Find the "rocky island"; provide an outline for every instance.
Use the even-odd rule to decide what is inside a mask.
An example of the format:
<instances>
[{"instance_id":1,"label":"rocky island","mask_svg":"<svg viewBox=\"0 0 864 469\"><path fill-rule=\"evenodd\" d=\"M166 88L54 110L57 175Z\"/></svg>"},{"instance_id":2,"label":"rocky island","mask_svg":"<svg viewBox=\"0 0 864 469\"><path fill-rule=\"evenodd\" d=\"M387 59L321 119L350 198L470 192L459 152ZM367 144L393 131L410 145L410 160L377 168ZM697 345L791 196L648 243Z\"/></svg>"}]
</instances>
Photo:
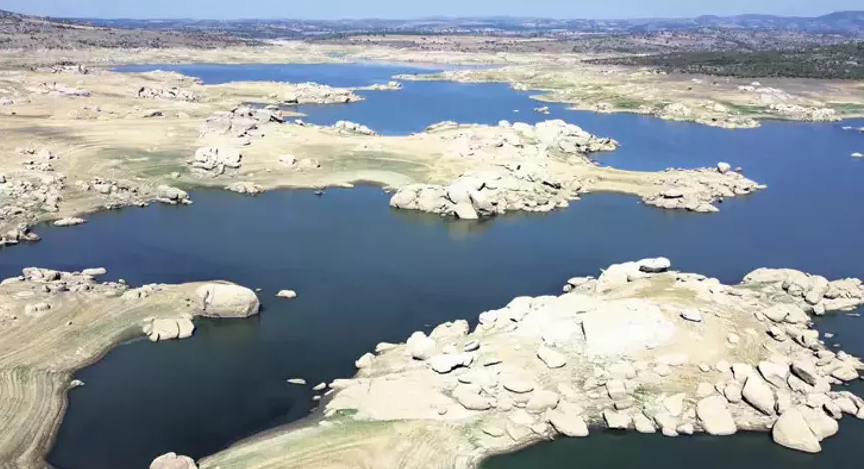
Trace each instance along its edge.
<instances>
[{"instance_id":1,"label":"rocky island","mask_svg":"<svg viewBox=\"0 0 864 469\"><path fill-rule=\"evenodd\" d=\"M586 277L568 279L561 296L519 297L499 309L482 312L476 321L456 321L438 325L428 335L418 331L401 344L383 343L357 360L358 375L329 383L321 415L301 428L272 433L243 442L198 463L201 468L267 467L278 460L281 467L342 467L360 456L389 463L399 461L410 467L474 468L485 457L554 437L588 437L595 426L675 437L701 432L721 436L743 431L769 432L776 443L798 451L820 452L820 442L837 433L841 418L864 419L864 399L842 389L844 384L858 379L864 365L857 357L826 347L812 323L813 316L854 309L864 303L864 287L859 279L833 280L788 269L759 269L748 274L739 285L726 285L702 275L672 271L668 260L660 257L610 266L596 278Z\"/></svg>"}]
</instances>

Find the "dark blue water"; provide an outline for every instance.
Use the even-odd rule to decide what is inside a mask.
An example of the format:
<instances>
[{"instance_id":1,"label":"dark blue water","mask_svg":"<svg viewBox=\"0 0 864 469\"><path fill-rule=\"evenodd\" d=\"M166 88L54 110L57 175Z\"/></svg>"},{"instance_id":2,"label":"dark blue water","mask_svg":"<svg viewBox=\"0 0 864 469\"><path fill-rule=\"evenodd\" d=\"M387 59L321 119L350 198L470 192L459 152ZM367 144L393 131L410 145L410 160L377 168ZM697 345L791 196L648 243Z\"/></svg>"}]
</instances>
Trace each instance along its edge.
<instances>
[{"instance_id":1,"label":"dark blue water","mask_svg":"<svg viewBox=\"0 0 864 469\"><path fill-rule=\"evenodd\" d=\"M514 215L476 223L452 222L430 215L390 210L387 195L373 187L329 191L320 199L305 191L269 193L255 199L221 192L194 192L192 207L156 206L92 215L89 223L73 229L41 228L43 243L6 250L0 254L0 276L10 276L30 265L72 270L104 265L112 278L124 278L133 284L225 279L262 290L263 314L246 321L200 322L193 339L156 345L140 340L117 348L99 363L77 374L88 386L74 390L50 462L61 469L144 468L155 455L172 450L198 458L217 451L236 440L308 414L311 395L303 388L284 384L287 378L303 377L313 384L353 374L353 361L381 341L403 341L412 331L457 318L475 319L479 312L505 304L513 296L557 293L566 277L594 274L611 263L653 256L668 256L678 269L703 273L733 284L757 266L791 267L835 277L864 276L864 210L864 162L848 157L858 137L834 125L773 123L756 130L728 131L625 115L597 115L561 111L573 122L626 143L607 160L618 166L687 166L724 159L770 185L766 192L725 202L719 215L698 215L647 208L631 197L593 193L566 210L544 215ZM849 467L856 461L864 424L845 420L840 436L826 442L826 454L814 457L776 449L764 435L668 440L600 434L586 441L556 442L490 461L489 468L534 467L556 469L580 464L600 468L666 463L676 468L699 463L747 464L752 456L768 467L790 464L800 468ZM510 113L520 97L494 85L468 85L474 93L457 95L444 83L414 83L469 118L491 123L503 118L471 106L473 95L503 96ZM849 352L864 354L864 320L837 315L823 324ZM353 119L368 125L372 118L400 129L404 115L378 111L375 103L407 90L371 94L368 101L339 108L367 105L369 116ZM291 302L272 298L282 288L296 289L300 296ZM302 66L305 80L327 82L310 67ZM359 66L351 80L371 71ZM409 111L425 117L424 107Z\"/></svg>"}]
</instances>

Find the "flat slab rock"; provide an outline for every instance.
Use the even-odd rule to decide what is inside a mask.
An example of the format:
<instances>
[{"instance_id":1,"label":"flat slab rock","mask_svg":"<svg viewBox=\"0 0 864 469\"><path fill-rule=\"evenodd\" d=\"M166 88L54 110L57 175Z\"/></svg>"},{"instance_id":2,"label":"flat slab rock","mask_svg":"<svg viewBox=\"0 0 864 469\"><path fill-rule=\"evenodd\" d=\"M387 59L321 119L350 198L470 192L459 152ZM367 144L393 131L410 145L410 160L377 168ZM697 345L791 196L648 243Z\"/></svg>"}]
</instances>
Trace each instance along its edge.
<instances>
[{"instance_id":1,"label":"flat slab rock","mask_svg":"<svg viewBox=\"0 0 864 469\"><path fill-rule=\"evenodd\" d=\"M719 436L731 435L737 432L737 427L730 411L727 406L725 398L719 395L715 395L700 400L697 405L697 416L706 432L712 435Z\"/></svg>"}]
</instances>

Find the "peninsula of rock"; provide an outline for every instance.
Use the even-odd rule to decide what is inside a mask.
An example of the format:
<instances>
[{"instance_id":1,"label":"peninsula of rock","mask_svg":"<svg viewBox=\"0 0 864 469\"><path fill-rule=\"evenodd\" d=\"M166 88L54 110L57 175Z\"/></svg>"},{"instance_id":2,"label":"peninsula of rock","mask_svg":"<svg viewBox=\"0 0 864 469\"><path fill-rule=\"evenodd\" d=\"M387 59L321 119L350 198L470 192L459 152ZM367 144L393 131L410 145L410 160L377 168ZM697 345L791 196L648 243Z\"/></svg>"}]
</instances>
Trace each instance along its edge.
<instances>
[{"instance_id":1,"label":"peninsula of rock","mask_svg":"<svg viewBox=\"0 0 864 469\"><path fill-rule=\"evenodd\" d=\"M864 400L842 388L844 383L858 380L864 365L857 357L826 347L812 323L812 316L851 310L864 303L864 287L859 279L832 280L787 269L759 269L748 274L739 285L726 285L702 275L672 271L668 259L656 258L610 266L597 276L568 279L563 296L517 297L502 308L481 313L474 327L462 320L441 324L427 333L416 331L403 344L380 346L357 360L358 375L330 383L320 420L302 428L268 433L199 461L200 468L264 468L278 459L281 467L341 467L362 454L386 465L397 460L410 467L474 468L484 458L557 436L587 437L595 426L675 437L700 432L721 436L743 431L768 432L776 443L797 451L819 452L823 440L837 433L842 418L864 419Z\"/></svg>"}]
</instances>

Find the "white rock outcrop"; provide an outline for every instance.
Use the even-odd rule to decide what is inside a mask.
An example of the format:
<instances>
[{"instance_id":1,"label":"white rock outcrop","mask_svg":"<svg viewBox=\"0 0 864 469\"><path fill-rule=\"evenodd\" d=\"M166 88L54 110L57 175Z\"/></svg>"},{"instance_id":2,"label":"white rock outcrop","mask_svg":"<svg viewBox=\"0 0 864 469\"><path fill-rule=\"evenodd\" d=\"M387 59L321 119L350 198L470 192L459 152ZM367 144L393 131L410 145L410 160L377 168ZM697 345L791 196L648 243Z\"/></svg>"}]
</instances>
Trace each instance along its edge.
<instances>
[{"instance_id":1,"label":"white rock outcrop","mask_svg":"<svg viewBox=\"0 0 864 469\"><path fill-rule=\"evenodd\" d=\"M259 300L252 290L238 285L222 283L211 283L200 286L196 291L198 298L201 314L208 317L229 318L243 318L258 314L260 307Z\"/></svg>"}]
</instances>

